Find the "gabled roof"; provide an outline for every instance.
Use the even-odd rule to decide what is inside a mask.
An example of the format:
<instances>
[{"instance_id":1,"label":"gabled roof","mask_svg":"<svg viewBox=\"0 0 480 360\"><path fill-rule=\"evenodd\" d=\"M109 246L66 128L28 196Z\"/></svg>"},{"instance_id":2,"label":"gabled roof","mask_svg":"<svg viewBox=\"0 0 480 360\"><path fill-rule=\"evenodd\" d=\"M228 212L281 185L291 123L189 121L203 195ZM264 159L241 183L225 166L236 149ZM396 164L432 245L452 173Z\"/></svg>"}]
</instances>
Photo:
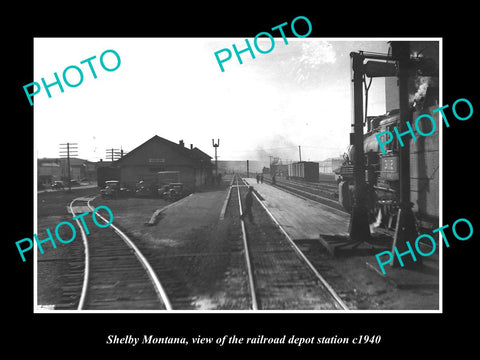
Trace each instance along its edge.
<instances>
[{"instance_id":1,"label":"gabled roof","mask_svg":"<svg viewBox=\"0 0 480 360\"><path fill-rule=\"evenodd\" d=\"M124 155L122 159L115 161L115 163L119 163L126 159L130 158L134 154L140 151L148 144L154 142L158 142L163 144L171 148L175 151L187 158L194 160L207 160L209 161L213 158L196 148L191 150L185 147L184 146L155 135L151 138L131 151Z\"/></svg>"},{"instance_id":2,"label":"gabled roof","mask_svg":"<svg viewBox=\"0 0 480 360\"><path fill-rule=\"evenodd\" d=\"M194 156L199 158L200 160L204 160L209 161L213 158L196 147L191 150Z\"/></svg>"}]
</instances>

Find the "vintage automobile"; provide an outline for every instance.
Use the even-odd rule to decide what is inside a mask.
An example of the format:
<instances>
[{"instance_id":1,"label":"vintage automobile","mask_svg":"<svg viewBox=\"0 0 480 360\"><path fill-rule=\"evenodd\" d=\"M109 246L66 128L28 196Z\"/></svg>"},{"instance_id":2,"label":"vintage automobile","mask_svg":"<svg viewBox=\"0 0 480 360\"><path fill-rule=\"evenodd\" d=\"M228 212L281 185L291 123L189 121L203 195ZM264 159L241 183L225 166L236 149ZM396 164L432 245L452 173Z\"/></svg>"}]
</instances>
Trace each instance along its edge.
<instances>
[{"instance_id":1,"label":"vintage automobile","mask_svg":"<svg viewBox=\"0 0 480 360\"><path fill-rule=\"evenodd\" d=\"M130 192L130 190L126 188L122 188L119 181L117 180L108 180L110 181L105 181L105 185L100 191L102 197L107 198L112 198L125 197L129 196Z\"/></svg>"},{"instance_id":2,"label":"vintage automobile","mask_svg":"<svg viewBox=\"0 0 480 360\"><path fill-rule=\"evenodd\" d=\"M183 197L184 195L184 188L183 183L170 183L169 185L169 189L167 193L166 199L170 201L175 201Z\"/></svg>"},{"instance_id":3,"label":"vintage automobile","mask_svg":"<svg viewBox=\"0 0 480 360\"><path fill-rule=\"evenodd\" d=\"M70 182L66 182L70 184L70 186L80 186L80 183L76 180L70 180Z\"/></svg>"},{"instance_id":4,"label":"vintage automobile","mask_svg":"<svg viewBox=\"0 0 480 360\"><path fill-rule=\"evenodd\" d=\"M183 183L176 182L174 183L170 183L166 185L161 186L158 190L158 195L162 198L169 201L175 201L185 196L185 191Z\"/></svg>"},{"instance_id":5,"label":"vintage automobile","mask_svg":"<svg viewBox=\"0 0 480 360\"><path fill-rule=\"evenodd\" d=\"M54 181L51 185L51 189L64 189L65 187L65 185L63 181Z\"/></svg>"},{"instance_id":6,"label":"vintage automobile","mask_svg":"<svg viewBox=\"0 0 480 360\"><path fill-rule=\"evenodd\" d=\"M169 192L169 191L171 188L170 184L166 184L158 188L158 195L160 198L167 199Z\"/></svg>"},{"instance_id":7,"label":"vintage automobile","mask_svg":"<svg viewBox=\"0 0 480 360\"><path fill-rule=\"evenodd\" d=\"M142 197L150 197L154 196L155 197L158 195L156 191L157 190L155 185L150 183L148 183L142 180L138 182L135 186L135 196Z\"/></svg>"}]
</instances>

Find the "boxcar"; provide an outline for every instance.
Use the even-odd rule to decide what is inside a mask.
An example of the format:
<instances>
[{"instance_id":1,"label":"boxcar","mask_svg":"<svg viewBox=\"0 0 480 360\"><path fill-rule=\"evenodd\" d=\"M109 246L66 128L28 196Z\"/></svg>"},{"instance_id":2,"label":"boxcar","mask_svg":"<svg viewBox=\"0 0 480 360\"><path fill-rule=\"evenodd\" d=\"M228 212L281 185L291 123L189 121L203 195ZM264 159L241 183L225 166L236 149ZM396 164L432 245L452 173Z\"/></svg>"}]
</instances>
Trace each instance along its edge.
<instances>
[{"instance_id":1,"label":"boxcar","mask_svg":"<svg viewBox=\"0 0 480 360\"><path fill-rule=\"evenodd\" d=\"M288 172L289 178L294 179L307 181L312 182L319 182L319 162L313 162L303 161L294 163L288 165Z\"/></svg>"}]
</instances>

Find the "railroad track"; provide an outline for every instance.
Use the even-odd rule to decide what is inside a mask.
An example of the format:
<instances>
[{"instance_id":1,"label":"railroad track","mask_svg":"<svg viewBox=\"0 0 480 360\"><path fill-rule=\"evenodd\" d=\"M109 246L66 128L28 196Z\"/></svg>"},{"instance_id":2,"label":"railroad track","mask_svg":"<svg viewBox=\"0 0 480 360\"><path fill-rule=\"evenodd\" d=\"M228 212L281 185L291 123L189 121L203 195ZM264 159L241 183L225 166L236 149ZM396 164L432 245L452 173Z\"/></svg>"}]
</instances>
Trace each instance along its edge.
<instances>
[{"instance_id":1,"label":"railroad track","mask_svg":"<svg viewBox=\"0 0 480 360\"><path fill-rule=\"evenodd\" d=\"M284 178L276 178L276 181L278 184L285 185L301 189L305 189L321 196L332 199L336 200L338 196L338 186L331 183L319 182L318 183L302 181L294 180L288 180ZM271 178L267 178L267 181L271 182Z\"/></svg>"},{"instance_id":2,"label":"railroad track","mask_svg":"<svg viewBox=\"0 0 480 360\"><path fill-rule=\"evenodd\" d=\"M323 185L321 184L314 186L310 184L299 183L299 182L277 178L275 186L290 193L300 197L309 199L318 202L336 209L341 211L347 213L347 212L338 202L335 198L331 189L329 190L323 187ZM272 184L272 180L268 178L264 179L270 184ZM331 185L328 186L331 188Z\"/></svg>"},{"instance_id":3,"label":"railroad track","mask_svg":"<svg viewBox=\"0 0 480 360\"><path fill-rule=\"evenodd\" d=\"M250 223L247 219L241 220L242 236L251 303L251 309L258 310L348 310L348 308L339 296L312 264L293 241L285 230L276 220L260 199L254 194L257 205L254 205L254 223ZM239 214L243 213L242 200L247 190L247 186L237 176L236 181L237 195L239 206Z\"/></svg>"},{"instance_id":4,"label":"railroad track","mask_svg":"<svg viewBox=\"0 0 480 360\"><path fill-rule=\"evenodd\" d=\"M85 255L84 266L84 278L77 310L172 310L171 304L161 284L152 268L146 259L131 240L119 229L113 224L105 228L100 228L95 225L91 216L84 216L84 220L89 233L87 234L79 219L76 220L81 232ZM73 217L88 211L92 212L95 208L89 203L96 197L82 197L72 200L69 206ZM99 210L96 214L97 222L109 223Z\"/></svg>"}]
</instances>

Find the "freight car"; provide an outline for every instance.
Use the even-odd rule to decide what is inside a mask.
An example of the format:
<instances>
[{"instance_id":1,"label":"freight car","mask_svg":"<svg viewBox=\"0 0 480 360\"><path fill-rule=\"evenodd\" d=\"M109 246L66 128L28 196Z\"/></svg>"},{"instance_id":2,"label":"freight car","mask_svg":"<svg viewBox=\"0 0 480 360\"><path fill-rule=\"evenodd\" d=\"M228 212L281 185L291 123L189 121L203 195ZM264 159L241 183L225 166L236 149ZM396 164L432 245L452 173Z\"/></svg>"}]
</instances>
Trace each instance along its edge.
<instances>
[{"instance_id":1,"label":"freight car","mask_svg":"<svg viewBox=\"0 0 480 360\"><path fill-rule=\"evenodd\" d=\"M293 163L288 165L288 175L290 179L302 180L312 182L319 182L319 162L311 162L303 161L301 162Z\"/></svg>"}]
</instances>

